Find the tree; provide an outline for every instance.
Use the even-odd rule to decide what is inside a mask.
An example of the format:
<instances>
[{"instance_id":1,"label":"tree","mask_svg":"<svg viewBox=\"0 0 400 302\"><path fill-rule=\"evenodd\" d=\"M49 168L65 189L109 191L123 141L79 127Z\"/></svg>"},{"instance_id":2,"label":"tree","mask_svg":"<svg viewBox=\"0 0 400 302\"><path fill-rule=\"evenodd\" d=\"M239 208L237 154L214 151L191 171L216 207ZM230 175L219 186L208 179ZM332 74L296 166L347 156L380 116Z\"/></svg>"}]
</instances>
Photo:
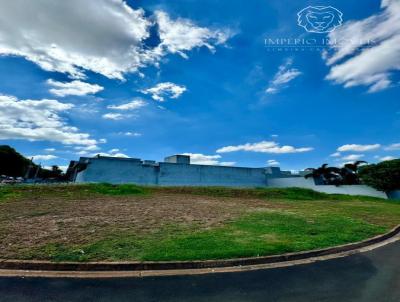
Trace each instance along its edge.
<instances>
[{"instance_id":1,"label":"tree","mask_svg":"<svg viewBox=\"0 0 400 302\"><path fill-rule=\"evenodd\" d=\"M62 180L64 179L64 175L62 170L56 165L54 165L50 168L52 169L41 169L39 173L39 177L45 179L51 179Z\"/></svg>"},{"instance_id":2,"label":"tree","mask_svg":"<svg viewBox=\"0 0 400 302\"><path fill-rule=\"evenodd\" d=\"M357 162L345 164L340 170L340 174L342 177L342 184L345 185L356 185L361 183L360 179L358 175L360 165L368 163L365 161L355 161Z\"/></svg>"},{"instance_id":3,"label":"tree","mask_svg":"<svg viewBox=\"0 0 400 302\"><path fill-rule=\"evenodd\" d=\"M19 153L13 148L7 145L0 145L0 175L5 175L15 177L24 177L31 164L31 161L27 159Z\"/></svg>"},{"instance_id":4,"label":"tree","mask_svg":"<svg viewBox=\"0 0 400 302\"><path fill-rule=\"evenodd\" d=\"M336 167L329 167L328 164L324 164L320 167L315 169L316 168L307 168L306 171L310 171L310 173L306 175L305 174L305 178L308 178L312 177L316 180L317 184L332 185L340 185L342 180L342 178L340 174L340 169Z\"/></svg>"},{"instance_id":5,"label":"tree","mask_svg":"<svg viewBox=\"0 0 400 302\"><path fill-rule=\"evenodd\" d=\"M14 177L35 178L36 175L39 178L46 179L65 180L65 176L61 169L57 166L52 166L51 169L45 169L33 163L15 150L15 149L7 145L0 145L0 175L4 175Z\"/></svg>"},{"instance_id":6,"label":"tree","mask_svg":"<svg viewBox=\"0 0 400 302\"><path fill-rule=\"evenodd\" d=\"M375 189L386 192L400 190L400 159L394 159L396 160L385 161L375 164L368 165L360 168L360 172L359 173L360 177L364 183L375 188Z\"/></svg>"},{"instance_id":7,"label":"tree","mask_svg":"<svg viewBox=\"0 0 400 302\"><path fill-rule=\"evenodd\" d=\"M355 161L357 162L345 164L342 168L333 167L329 167L328 164L324 164L320 167L316 169L314 168L309 168L305 170L310 172L310 174L305 175L305 178L313 177L316 180L317 184L332 185L337 185L335 186L344 185L355 185L360 184L360 180L358 176L358 172L360 164L367 163L364 161Z\"/></svg>"}]
</instances>

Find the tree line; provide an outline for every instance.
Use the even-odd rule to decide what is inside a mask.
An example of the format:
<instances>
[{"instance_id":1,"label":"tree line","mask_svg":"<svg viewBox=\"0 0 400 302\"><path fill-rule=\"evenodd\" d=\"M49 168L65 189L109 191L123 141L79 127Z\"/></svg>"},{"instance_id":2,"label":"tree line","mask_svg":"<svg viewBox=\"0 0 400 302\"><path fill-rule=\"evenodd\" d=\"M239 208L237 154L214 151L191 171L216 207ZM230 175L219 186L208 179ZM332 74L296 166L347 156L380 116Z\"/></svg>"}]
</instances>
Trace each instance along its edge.
<instances>
[{"instance_id":1,"label":"tree line","mask_svg":"<svg viewBox=\"0 0 400 302\"><path fill-rule=\"evenodd\" d=\"M15 177L13 178L21 177L27 179L37 178L42 179L48 179L63 180L65 179L65 175L59 167L55 165L48 169L42 167L34 163L22 155L13 148L7 145L0 145L0 175L4 175L10 177Z\"/></svg>"}]
</instances>

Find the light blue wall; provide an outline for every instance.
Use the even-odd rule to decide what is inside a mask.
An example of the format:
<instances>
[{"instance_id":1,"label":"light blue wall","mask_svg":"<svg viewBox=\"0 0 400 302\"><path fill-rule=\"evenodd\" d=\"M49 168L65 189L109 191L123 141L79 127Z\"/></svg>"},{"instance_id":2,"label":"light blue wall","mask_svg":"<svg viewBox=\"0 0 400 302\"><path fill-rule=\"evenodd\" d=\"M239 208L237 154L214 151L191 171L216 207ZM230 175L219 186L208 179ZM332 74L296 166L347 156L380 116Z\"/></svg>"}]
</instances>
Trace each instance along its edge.
<instances>
[{"instance_id":1,"label":"light blue wall","mask_svg":"<svg viewBox=\"0 0 400 302\"><path fill-rule=\"evenodd\" d=\"M243 187L249 187L266 186L266 180L265 169L261 168L249 168L229 167L219 166L197 165L174 164L170 163L160 163L159 185L164 186L220 186Z\"/></svg>"},{"instance_id":2,"label":"light blue wall","mask_svg":"<svg viewBox=\"0 0 400 302\"><path fill-rule=\"evenodd\" d=\"M149 165L143 165L140 160L130 159L110 158L93 158L89 160L88 167L77 175L76 182L104 182L117 184L124 183L133 183L145 185L157 185L158 173L156 167Z\"/></svg>"},{"instance_id":3,"label":"light blue wall","mask_svg":"<svg viewBox=\"0 0 400 302\"><path fill-rule=\"evenodd\" d=\"M145 185L178 186L218 186L249 187L266 186L266 180L265 169L261 168L246 168L217 166L195 165L167 163L159 163L159 166L143 165L139 160L105 158L90 158L88 167L77 175L76 182L105 182L117 184L120 183L133 183Z\"/></svg>"},{"instance_id":4,"label":"light blue wall","mask_svg":"<svg viewBox=\"0 0 400 302\"><path fill-rule=\"evenodd\" d=\"M88 161L88 167L77 175L76 182L104 182L116 184L127 183L133 183L143 185L178 186L215 186L238 187L299 187L312 189L316 191L333 194L365 195L383 198L387 198L386 194L364 185L341 186L339 187L327 185L315 185L314 180L301 177L293 177L280 173L278 169L258 168L247 168L200 165L167 163L149 164L144 164L138 159L126 159L107 157L84 159L83 157L84 162Z\"/></svg>"}]
</instances>

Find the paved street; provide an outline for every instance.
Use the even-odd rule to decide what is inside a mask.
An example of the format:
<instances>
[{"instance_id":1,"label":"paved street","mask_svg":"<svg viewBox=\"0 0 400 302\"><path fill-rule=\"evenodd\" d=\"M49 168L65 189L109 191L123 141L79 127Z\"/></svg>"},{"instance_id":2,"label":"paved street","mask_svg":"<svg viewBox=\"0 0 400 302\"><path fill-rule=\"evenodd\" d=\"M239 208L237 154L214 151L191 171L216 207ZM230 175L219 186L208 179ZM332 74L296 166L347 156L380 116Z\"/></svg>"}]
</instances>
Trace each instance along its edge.
<instances>
[{"instance_id":1,"label":"paved street","mask_svg":"<svg viewBox=\"0 0 400 302\"><path fill-rule=\"evenodd\" d=\"M292 267L241 273L194 276L164 277L137 279L118 279L96 280L58 279L4 278L0 279L0 301L20 302L33 301L41 302L52 301L116 301L120 302L125 301L205 301L209 302L264 301L338 301L342 302L349 301L377 302L400 301L400 241L372 251L344 258L306 265Z\"/></svg>"}]
</instances>

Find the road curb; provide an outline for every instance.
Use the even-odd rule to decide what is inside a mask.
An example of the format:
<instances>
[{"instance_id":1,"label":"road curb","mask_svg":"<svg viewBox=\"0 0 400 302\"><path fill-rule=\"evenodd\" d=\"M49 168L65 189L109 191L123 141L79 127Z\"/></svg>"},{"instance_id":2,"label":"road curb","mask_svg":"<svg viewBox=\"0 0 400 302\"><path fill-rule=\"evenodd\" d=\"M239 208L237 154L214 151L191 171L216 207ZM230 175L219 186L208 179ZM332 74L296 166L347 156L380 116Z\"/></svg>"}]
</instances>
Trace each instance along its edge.
<instances>
[{"instance_id":1,"label":"road curb","mask_svg":"<svg viewBox=\"0 0 400 302\"><path fill-rule=\"evenodd\" d=\"M25 260L16 260L0 259L0 270L7 271L22 271L61 272L75 272L79 273L92 272L131 272L139 275L146 274L146 272L157 271L157 275L163 275L162 271L165 271L165 275L169 275L174 271L178 271L183 272L193 270L210 270L237 267L241 267L263 265L270 265L282 263L305 261L312 258L325 257L331 255L354 251L380 243L393 237L400 234L400 224L387 233L362 241L334 247L295 253L290 253L278 255L257 257L217 260L195 261L179 261L157 262L146 261L142 262L90 262L86 263L80 262L58 262Z\"/></svg>"}]
</instances>

